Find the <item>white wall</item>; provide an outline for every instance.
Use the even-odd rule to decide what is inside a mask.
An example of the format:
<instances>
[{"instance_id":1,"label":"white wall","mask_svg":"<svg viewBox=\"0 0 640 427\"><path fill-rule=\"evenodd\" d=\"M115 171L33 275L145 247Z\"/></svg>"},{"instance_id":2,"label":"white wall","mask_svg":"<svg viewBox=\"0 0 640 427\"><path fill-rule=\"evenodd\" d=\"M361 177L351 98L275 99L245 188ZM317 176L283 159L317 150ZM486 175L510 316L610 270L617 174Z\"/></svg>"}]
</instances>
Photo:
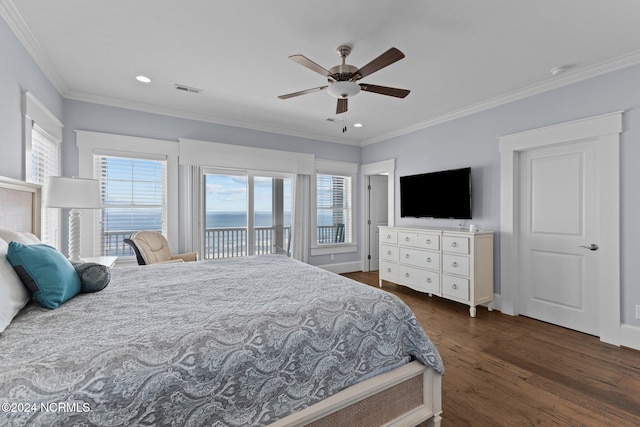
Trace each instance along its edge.
<instances>
[{"instance_id":1,"label":"white wall","mask_svg":"<svg viewBox=\"0 0 640 427\"><path fill-rule=\"evenodd\" d=\"M63 99L46 77L19 41L3 19L0 19L0 175L16 179L24 179L24 164L22 143L23 139L21 91L29 90L62 122Z\"/></svg>"},{"instance_id":2,"label":"white wall","mask_svg":"<svg viewBox=\"0 0 640 427\"><path fill-rule=\"evenodd\" d=\"M71 100L64 100L64 108L65 126L63 138L63 174L69 176L76 175L78 171L78 154L75 139L75 130L84 130L164 140L177 141L181 138L222 143L314 154L317 159L333 160L360 163L360 147L252 130L190 120ZM336 254L332 261L328 255L311 257L309 262L314 265L338 264L360 262L360 251L354 253ZM184 218L179 217L180 230L184 229ZM359 230L359 221L354 227Z\"/></svg>"},{"instance_id":3,"label":"white wall","mask_svg":"<svg viewBox=\"0 0 640 427\"><path fill-rule=\"evenodd\" d=\"M640 250L640 192L637 188L640 175L640 66L633 66L478 113L365 147L362 151L362 163L368 163L396 157L396 190L401 175L465 166L472 166L473 206L473 223L478 223L483 228L498 230L500 222L500 159L497 140L499 136L620 110L624 111L621 141L621 308L623 323L640 327L640 321L635 319L635 305L640 303L640 264L636 261ZM396 224L401 225L457 225L457 220L401 219L396 209ZM495 250L496 272L500 271L499 260L500 250L498 237ZM500 293L500 284L497 278L495 291ZM396 191L396 207L400 201Z\"/></svg>"}]
</instances>

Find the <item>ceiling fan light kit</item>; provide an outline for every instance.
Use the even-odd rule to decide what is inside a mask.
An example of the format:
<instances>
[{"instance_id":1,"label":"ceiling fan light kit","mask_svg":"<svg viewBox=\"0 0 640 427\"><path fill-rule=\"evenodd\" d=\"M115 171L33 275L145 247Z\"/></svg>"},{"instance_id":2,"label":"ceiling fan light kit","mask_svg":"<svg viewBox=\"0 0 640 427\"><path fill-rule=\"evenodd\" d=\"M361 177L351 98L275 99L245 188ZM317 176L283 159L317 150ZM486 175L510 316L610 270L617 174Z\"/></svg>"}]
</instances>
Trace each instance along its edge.
<instances>
[{"instance_id":1,"label":"ceiling fan light kit","mask_svg":"<svg viewBox=\"0 0 640 427\"><path fill-rule=\"evenodd\" d=\"M332 96L336 98L347 98L352 97L358 94L361 90L360 85L354 82L346 81L337 81L329 86L326 91Z\"/></svg>"},{"instance_id":2,"label":"ceiling fan light kit","mask_svg":"<svg viewBox=\"0 0 640 427\"><path fill-rule=\"evenodd\" d=\"M391 48L361 68L346 64L346 58L351 52L351 47L343 45L337 48L336 52L342 59L342 64L333 67L328 70L300 54L291 55L289 59L327 78L329 85L314 88L278 96L282 100L327 89L327 92L337 100L336 114L346 113L348 109L348 99L355 96L361 91L366 91L379 94L401 98L405 97L411 92L408 90L357 82L362 78L367 76L403 58L404 54L396 48ZM346 132L346 124L342 131Z\"/></svg>"}]
</instances>

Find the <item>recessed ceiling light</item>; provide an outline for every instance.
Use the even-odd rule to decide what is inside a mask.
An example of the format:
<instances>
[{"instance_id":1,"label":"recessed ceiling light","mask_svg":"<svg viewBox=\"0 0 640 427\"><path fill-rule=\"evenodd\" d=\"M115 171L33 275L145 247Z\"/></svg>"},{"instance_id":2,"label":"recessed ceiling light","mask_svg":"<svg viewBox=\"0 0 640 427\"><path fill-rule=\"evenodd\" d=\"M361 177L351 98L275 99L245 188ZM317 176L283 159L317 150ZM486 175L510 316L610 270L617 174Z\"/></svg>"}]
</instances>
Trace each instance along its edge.
<instances>
[{"instance_id":1,"label":"recessed ceiling light","mask_svg":"<svg viewBox=\"0 0 640 427\"><path fill-rule=\"evenodd\" d=\"M354 123L354 125L353 126L357 128L363 127L363 124L361 123Z\"/></svg>"},{"instance_id":2,"label":"recessed ceiling light","mask_svg":"<svg viewBox=\"0 0 640 427\"><path fill-rule=\"evenodd\" d=\"M152 80L148 77L143 75L138 75L140 76L136 76L136 80L143 83L150 83L151 81Z\"/></svg>"}]
</instances>

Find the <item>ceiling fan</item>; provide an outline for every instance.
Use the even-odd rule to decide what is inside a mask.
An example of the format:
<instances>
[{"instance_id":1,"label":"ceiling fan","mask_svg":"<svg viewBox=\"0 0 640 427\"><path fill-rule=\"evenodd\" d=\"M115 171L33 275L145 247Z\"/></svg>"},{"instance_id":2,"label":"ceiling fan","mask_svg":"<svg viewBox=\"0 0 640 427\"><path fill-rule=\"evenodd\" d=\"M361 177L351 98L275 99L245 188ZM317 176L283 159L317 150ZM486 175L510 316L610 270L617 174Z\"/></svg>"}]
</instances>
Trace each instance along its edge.
<instances>
[{"instance_id":1,"label":"ceiling fan","mask_svg":"<svg viewBox=\"0 0 640 427\"><path fill-rule=\"evenodd\" d=\"M381 69L394 63L406 56L394 46L361 68L346 64L346 58L351 52L351 47L344 45L338 47L336 52L342 59L342 64L333 67L328 70L300 54L290 55L289 59L326 77L329 83L327 85L278 96L282 100L310 93L321 91L326 89L329 94L337 99L336 114L346 113L348 107L348 99L358 94L361 90L374 93L401 98L405 97L409 94L410 90L361 83L357 81Z\"/></svg>"}]
</instances>

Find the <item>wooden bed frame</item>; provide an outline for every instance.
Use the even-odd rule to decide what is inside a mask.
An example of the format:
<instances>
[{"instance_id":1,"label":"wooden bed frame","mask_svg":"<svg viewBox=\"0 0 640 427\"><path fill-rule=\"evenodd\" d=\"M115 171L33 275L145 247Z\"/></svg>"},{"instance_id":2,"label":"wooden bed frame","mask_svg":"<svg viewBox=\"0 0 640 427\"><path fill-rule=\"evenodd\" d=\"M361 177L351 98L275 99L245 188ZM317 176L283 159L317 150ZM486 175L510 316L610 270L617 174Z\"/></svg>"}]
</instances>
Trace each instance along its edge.
<instances>
[{"instance_id":1,"label":"wooden bed frame","mask_svg":"<svg viewBox=\"0 0 640 427\"><path fill-rule=\"evenodd\" d=\"M381 426L406 427L415 426L424 422L429 426L440 427L442 410L441 375L417 361L405 365L352 386L324 400L305 409L273 423L272 427L286 427L301 426L324 427L344 426L357 427ZM40 186L0 176L0 228L18 231L28 231L40 237L40 224L42 200Z\"/></svg>"}]
</instances>

